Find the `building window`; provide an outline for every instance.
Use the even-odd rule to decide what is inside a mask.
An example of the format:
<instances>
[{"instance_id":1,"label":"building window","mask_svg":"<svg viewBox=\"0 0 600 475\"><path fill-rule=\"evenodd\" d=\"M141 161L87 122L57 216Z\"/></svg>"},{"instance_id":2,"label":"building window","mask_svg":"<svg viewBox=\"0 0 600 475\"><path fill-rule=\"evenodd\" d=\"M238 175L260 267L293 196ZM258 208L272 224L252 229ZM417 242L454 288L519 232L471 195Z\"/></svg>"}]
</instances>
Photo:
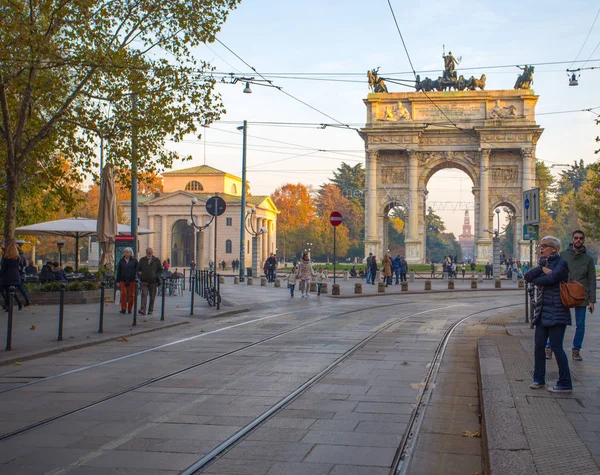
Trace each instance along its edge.
<instances>
[{"instance_id":1,"label":"building window","mask_svg":"<svg viewBox=\"0 0 600 475\"><path fill-rule=\"evenodd\" d=\"M227 240L225 244L225 251L227 254L231 254L232 252L232 242L231 240Z\"/></svg>"},{"instance_id":2,"label":"building window","mask_svg":"<svg viewBox=\"0 0 600 475\"><path fill-rule=\"evenodd\" d=\"M236 195L237 195L237 186L234 184L232 184L231 187L231 194Z\"/></svg>"},{"instance_id":3,"label":"building window","mask_svg":"<svg viewBox=\"0 0 600 475\"><path fill-rule=\"evenodd\" d=\"M185 191L203 191L203 187L201 183L197 181L191 181L187 183L185 187Z\"/></svg>"},{"instance_id":4,"label":"building window","mask_svg":"<svg viewBox=\"0 0 600 475\"><path fill-rule=\"evenodd\" d=\"M232 219L233 218L230 217L226 218L226 226L232 226Z\"/></svg>"}]
</instances>

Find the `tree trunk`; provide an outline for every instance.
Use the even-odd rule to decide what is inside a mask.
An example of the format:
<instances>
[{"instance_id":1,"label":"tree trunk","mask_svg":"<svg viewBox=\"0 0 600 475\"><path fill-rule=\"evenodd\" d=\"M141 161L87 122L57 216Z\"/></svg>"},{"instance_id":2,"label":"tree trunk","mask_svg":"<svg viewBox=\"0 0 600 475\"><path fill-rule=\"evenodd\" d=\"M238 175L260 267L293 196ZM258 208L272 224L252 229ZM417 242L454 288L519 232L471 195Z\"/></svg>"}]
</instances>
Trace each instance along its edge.
<instances>
[{"instance_id":1,"label":"tree trunk","mask_svg":"<svg viewBox=\"0 0 600 475\"><path fill-rule=\"evenodd\" d=\"M15 152L8 154L5 168L6 174L6 202L4 226L4 236L5 246L15 241L16 218L18 195L18 179L16 167L16 161Z\"/></svg>"}]
</instances>

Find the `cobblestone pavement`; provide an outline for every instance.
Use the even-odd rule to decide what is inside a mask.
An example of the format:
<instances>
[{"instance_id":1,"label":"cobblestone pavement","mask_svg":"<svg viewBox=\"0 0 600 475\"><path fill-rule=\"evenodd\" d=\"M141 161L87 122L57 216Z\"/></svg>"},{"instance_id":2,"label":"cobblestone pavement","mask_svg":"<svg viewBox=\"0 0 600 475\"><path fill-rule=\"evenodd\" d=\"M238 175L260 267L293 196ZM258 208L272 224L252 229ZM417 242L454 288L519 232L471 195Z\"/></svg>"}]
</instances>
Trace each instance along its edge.
<instances>
[{"instance_id":1,"label":"cobblestone pavement","mask_svg":"<svg viewBox=\"0 0 600 475\"><path fill-rule=\"evenodd\" d=\"M483 310L476 322L522 301L521 293L486 291L467 294L388 295L378 299L291 299L277 307L275 298L263 309L216 319L190 319L188 324L26 361L19 365L0 366L0 450L0 473L15 474L41 473L106 474L121 473L168 474L181 472L337 359L382 328L387 327L207 468L205 473L327 473L350 474L387 473L410 418L431 358L446 327L464 316ZM462 430L478 430L477 406L472 381L476 358L474 338L468 321L452 336L415 448L409 473L425 473L424 467L465 467L470 474L482 470L480 439L462 437ZM423 460L430 449L437 455Z\"/></svg>"}]
</instances>

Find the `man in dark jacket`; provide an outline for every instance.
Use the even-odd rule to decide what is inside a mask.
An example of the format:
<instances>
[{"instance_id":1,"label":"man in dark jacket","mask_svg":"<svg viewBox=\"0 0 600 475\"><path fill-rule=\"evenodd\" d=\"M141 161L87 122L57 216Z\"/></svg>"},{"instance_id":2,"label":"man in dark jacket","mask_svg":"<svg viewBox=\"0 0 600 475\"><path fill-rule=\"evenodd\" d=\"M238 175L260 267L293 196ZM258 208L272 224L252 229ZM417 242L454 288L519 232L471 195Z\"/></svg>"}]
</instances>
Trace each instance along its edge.
<instances>
[{"instance_id":1,"label":"man in dark jacket","mask_svg":"<svg viewBox=\"0 0 600 475\"><path fill-rule=\"evenodd\" d=\"M581 283L585 289L586 300L583 305L575 308L576 330L573 342L572 353L572 359L579 361L583 360L580 353L584 337L585 329L586 310L589 308L590 313L593 313L596 299L596 276L594 260L586 251L584 244L585 238L583 231L577 230L572 233L572 241L567 250L564 251L561 256L567 262L569 269L569 279Z\"/></svg>"},{"instance_id":2,"label":"man in dark jacket","mask_svg":"<svg viewBox=\"0 0 600 475\"><path fill-rule=\"evenodd\" d=\"M401 282L407 282L408 264L404 256L401 256L400 271L400 278Z\"/></svg>"},{"instance_id":3,"label":"man in dark jacket","mask_svg":"<svg viewBox=\"0 0 600 475\"><path fill-rule=\"evenodd\" d=\"M146 255L139 260L137 267L137 273L141 283L141 306L139 313L146 316L146 308L148 316L152 314L160 276L162 272L162 266L160 260L153 255L153 248L146 248ZM149 302L148 307L146 307L147 299L149 296Z\"/></svg>"}]
</instances>

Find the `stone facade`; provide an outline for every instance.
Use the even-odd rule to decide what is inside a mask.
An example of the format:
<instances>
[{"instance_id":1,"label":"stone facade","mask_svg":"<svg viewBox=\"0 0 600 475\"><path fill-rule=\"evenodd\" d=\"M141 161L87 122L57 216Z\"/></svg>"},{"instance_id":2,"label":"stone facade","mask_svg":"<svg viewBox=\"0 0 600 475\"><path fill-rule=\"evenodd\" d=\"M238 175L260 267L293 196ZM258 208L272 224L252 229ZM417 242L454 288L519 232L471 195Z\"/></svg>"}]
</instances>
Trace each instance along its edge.
<instances>
[{"instance_id":1,"label":"stone facade","mask_svg":"<svg viewBox=\"0 0 600 475\"><path fill-rule=\"evenodd\" d=\"M276 252L276 222L279 211L269 196L247 196L246 213L255 207L256 212L252 214L254 229L266 228L267 232L255 238L256 254L259 262L253 262L253 237L246 229L244 243L240 246L241 204L241 179L208 166L163 173L163 192L152 197L139 197L138 209L139 225L154 230L154 234L139 237L139 245L142 252L147 247L152 247L156 256L163 260L169 257L173 267L189 267L190 261L195 260L199 269L207 268L209 261L214 260L215 241L214 234L215 223L198 234L187 222L191 215L191 201L193 197L198 200L194 207L194 222L199 225L205 225L211 217L206 210L206 200L217 193L228 204L225 213L217 218L217 227L216 250L218 264L224 260L229 267L234 259L240 259L240 250L243 244L245 267L259 268L271 252ZM130 217L130 202L119 203ZM200 184L202 191L197 190Z\"/></svg>"},{"instance_id":2,"label":"stone facade","mask_svg":"<svg viewBox=\"0 0 600 475\"><path fill-rule=\"evenodd\" d=\"M406 242L406 254L408 263L425 263L425 215L427 207L427 182L438 170L455 167L465 172L472 180L475 203L474 223L475 255L477 262L485 263L492 258L492 240L489 232L492 228L493 210L500 205L510 207L517 221L515 240L516 258L527 261L529 253L527 243L522 240L522 191L535 187L535 148L543 130L535 123L535 106L538 98L532 90L501 90L497 91L476 91L413 93L371 93L364 102L367 109L367 122L361 133L366 149L366 174L365 255L371 252L380 257L387 246L387 211L393 206L400 206L407 210Z\"/></svg>"}]
</instances>

